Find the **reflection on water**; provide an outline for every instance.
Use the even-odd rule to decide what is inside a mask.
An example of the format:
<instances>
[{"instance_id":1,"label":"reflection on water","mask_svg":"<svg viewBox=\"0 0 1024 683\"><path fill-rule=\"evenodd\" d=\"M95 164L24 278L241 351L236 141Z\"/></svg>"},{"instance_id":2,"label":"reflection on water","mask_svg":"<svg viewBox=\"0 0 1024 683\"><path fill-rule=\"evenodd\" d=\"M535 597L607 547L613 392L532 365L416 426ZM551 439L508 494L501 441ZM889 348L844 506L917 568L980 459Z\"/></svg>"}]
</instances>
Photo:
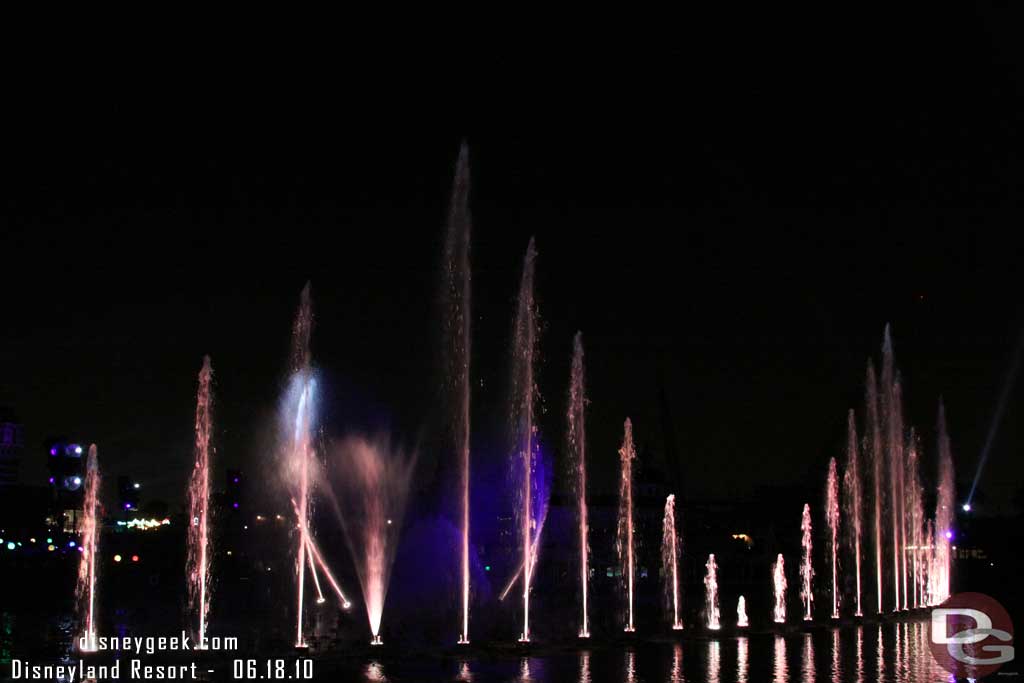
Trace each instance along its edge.
<instances>
[{"instance_id":1,"label":"reflection on water","mask_svg":"<svg viewBox=\"0 0 1024 683\"><path fill-rule=\"evenodd\" d=\"M708 673L707 680L711 683L720 683L721 679L721 648L718 640L710 640L708 643L708 652L707 656L708 662Z\"/></svg>"},{"instance_id":2,"label":"reflection on water","mask_svg":"<svg viewBox=\"0 0 1024 683\"><path fill-rule=\"evenodd\" d=\"M804 636L801 672L801 680L805 683L813 683L816 679L816 672L814 658L814 648L812 634L807 632Z\"/></svg>"},{"instance_id":3,"label":"reflection on water","mask_svg":"<svg viewBox=\"0 0 1024 683\"><path fill-rule=\"evenodd\" d=\"M386 683L388 679L385 675L383 667L380 662L372 661L366 665L364 674L366 680L372 683Z\"/></svg>"},{"instance_id":4,"label":"reflection on water","mask_svg":"<svg viewBox=\"0 0 1024 683\"><path fill-rule=\"evenodd\" d=\"M626 683L637 683L636 668L636 652L632 649L626 650L625 667L625 679Z\"/></svg>"},{"instance_id":5,"label":"reflection on water","mask_svg":"<svg viewBox=\"0 0 1024 683\"><path fill-rule=\"evenodd\" d=\"M865 670L864 669L863 655L864 635L864 626L857 626L856 660L855 669L857 683L863 683Z\"/></svg>"},{"instance_id":6,"label":"reflection on water","mask_svg":"<svg viewBox=\"0 0 1024 683\"><path fill-rule=\"evenodd\" d=\"M627 648L595 640L590 649L582 651L542 647L533 657L500 654L500 649L478 659L461 652L455 660L428 654L368 660L355 655L316 657L317 680L364 681L371 683L477 683L484 681L531 683L682 683L696 681L702 683L854 683L896 682L901 683L931 683L951 681L950 675L939 667L930 654L927 622L866 624L837 628L822 628L780 635L753 633L714 639L692 638L670 642L638 639ZM0 611L0 657L43 663L77 663L77 655L70 650L72 642L70 623L58 615ZM9 662L0 662L0 677L10 674ZM260 652L267 657L282 656L278 651ZM160 662L159 658L147 657L147 664Z\"/></svg>"},{"instance_id":7,"label":"reflection on water","mask_svg":"<svg viewBox=\"0 0 1024 683\"><path fill-rule=\"evenodd\" d=\"M737 641L737 683L747 683L749 674L748 647L747 637L740 637Z\"/></svg>"},{"instance_id":8,"label":"reflection on water","mask_svg":"<svg viewBox=\"0 0 1024 683\"><path fill-rule=\"evenodd\" d=\"M773 680L777 683L788 683L788 666L786 658L786 645L785 638L781 636L775 636L773 656L774 661L773 672Z\"/></svg>"},{"instance_id":9,"label":"reflection on water","mask_svg":"<svg viewBox=\"0 0 1024 683\"><path fill-rule=\"evenodd\" d=\"M831 666L832 674L832 683L839 683L841 680L841 671L840 654L841 650L840 639L840 634L838 629L832 629L832 662Z\"/></svg>"},{"instance_id":10,"label":"reflection on water","mask_svg":"<svg viewBox=\"0 0 1024 683\"><path fill-rule=\"evenodd\" d=\"M592 683L590 668L590 654L587 650L580 654L579 671L579 675L578 679L579 683Z\"/></svg>"},{"instance_id":11,"label":"reflection on water","mask_svg":"<svg viewBox=\"0 0 1024 683\"><path fill-rule=\"evenodd\" d=\"M534 681L544 681L543 674L543 670L540 664L541 659L537 658L532 660L527 657L521 657L519 665L518 677L515 680L519 683L531 683Z\"/></svg>"},{"instance_id":12,"label":"reflection on water","mask_svg":"<svg viewBox=\"0 0 1024 683\"><path fill-rule=\"evenodd\" d=\"M685 676L683 672L683 649L681 645L677 643L673 645L673 653L669 681L672 683L685 683Z\"/></svg>"}]
</instances>

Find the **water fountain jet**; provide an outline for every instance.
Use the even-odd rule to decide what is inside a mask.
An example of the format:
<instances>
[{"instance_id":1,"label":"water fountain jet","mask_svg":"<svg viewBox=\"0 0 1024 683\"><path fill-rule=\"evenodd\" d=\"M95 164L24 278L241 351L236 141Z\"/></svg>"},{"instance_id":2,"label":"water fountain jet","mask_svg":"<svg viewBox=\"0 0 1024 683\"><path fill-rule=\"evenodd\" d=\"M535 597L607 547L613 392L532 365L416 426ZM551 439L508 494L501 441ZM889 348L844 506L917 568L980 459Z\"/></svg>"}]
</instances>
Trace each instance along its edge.
<instances>
[{"instance_id":1,"label":"water fountain jet","mask_svg":"<svg viewBox=\"0 0 1024 683\"><path fill-rule=\"evenodd\" d=\"M187 571L188 603L191 611L197 619L196 643L199 649L205 649L207 618L210 606L209 584L210 574L209 502L210 498L210 440L212 432L212 401L211 388L213 372L209 356L205 355L198 379L197 404L195 418L194 464L188 491L189 514Z\"/></svg>"},{"instance_id":2,"label":"water fountain jet","mask_svg":"<svg viewBox=\"0 0 1024 683\"><path fill-rule=\"evenodd\" d=\"M75 592L76 600L76 611L79 622L84 628L83 634L79 642L85 644L80 649L84 652L94 652L97 648L97 632L95 620L96 588L97 584L96 565L100 528L98 495L101 479L98 464L96 444L89 445L86 461L82 520L79 527L80 543L80 558Z\"/></svg>"},{"instance_id":3,"label":"water fountain jet","mask_svg":"<svg viewBox=\"0 0 1024 683\"><path fill-rule=\"evenodd\" d=\"M363 593L373 644L380 644L380 627L400 529L416 456L406 457L383 442L373 443L361 437L351 437L338 443L335 448L335 486L340 492L333 500L352 556Z\"/></svg>"},{"instance_id":4,"label":"water fountain jet","mask_svg":"<svg viewBox=\"0 0 1024 683\"><path fill-rule=\"evenodd\" d=\"M746 610L746 605L744 596L740 595L738 599L737 610L737 626L740 628L744 628L749 626L749 622Z\"/></svg>"},{"instance_id":5,"label":"water fountain jet","mask_svg":"<svg viewBox=\"0 0 1024 683\"><path fill-rule=\"evenodd\" d=\"M719 630L721 627L720 618L717 571L717 566L714 554L710 554L706 566L706 574L704 579L705 589L705 600L706 622L708 630Z\"/></svg>"},{"instance_id":6,"label":"water fountain jet","mask_svg":"<svg viewBox=\"0 0 1024 683\"><path fill-rule=\"evenodd\" d=\"M676 529L675 512L675 494L669 494L666 499L663 518L663 530L661 554L662 562L662 572L666 602L671 606L672 614L672 630L682 630L683 626L679 613L678 547L679 539Z\"/></svg>"},{"instance_id":7,"label":"water fountain jet","mask_svg":"<svg viewBox=\"0 0 1024 683\"><path fill-rule=\"evenodd\" d=\"M840 600L838 582L838 563L839 559L838 540L840 517L837 466L835 458L831 458L826 483L826 518L829 531L829 542L830 562L832 578L832 619L839 619L839 606Z\"/></svg>"},{"instance_id":8,"label":"water fountain jet","mask_svg":"<svg viewBox=\"0 0 1024 683\"><path fill-rule=\"evenodd\" d=\"M530 642L530 595L537 544L534 538L535 517L534 498L537 437L534 410L538 392L534 368L538 342L538 313L534 295L534 280L536 256L535 242L531 237L525 256L518 297L514 327L512 375L512 413L510 423L512 428L514 445L513 458L520 472L519 504L517 511L522 557L523 591L523 626L519 642Z\"/></svg>"},{"instance_id":9,"label":"water fountain jet","mask_svg":"<svg viewBox=\"0 0 1024 683\"><path fill-rule=\"evenodd\" d=\"M577 332L574 338L569 394L567 422L568 426L568 449L574 466L579 538L581 605L580 625L578 634L581 639L590 637L588 604L589 592L589 552L587 496L585 411L587 402L585 384L584 356L581 333Z\"/></svg>"},{"instance_id":10,"label":"water fountain jet","mask_svg":"<svg viewBox=\"0 0 1024 683\"><path fill-rule=\"evenodd\" d=\"M785 567L783 554L779 553L773 567L773 590L774 600L773 619L775 623L785 623L786 617L786 605L785 596L787 585L785 573Z\"/></svg>"},{"instance_id":11,"label":"water fountain jet","mask_svg":"<svg viewBox=\"0 0 1024 683\"><path fill-rule=\"evenodd\" d=\"M846 466L843 479L845 498L845 507L848 520L848 530L847 537L850 541L855 564L855 617L863 616L861 598L862 583L861 578L861 549L863 514L862 489L860 469L859 448L854 411L851 409L848 413Z\"/></svg>"},{"instance_id":12,"label":"water fountain jet","mask_svg":"<svg viewBox=\"0 0 1024 683\"><path fill-rule=\"evenodd\" d=\"M460 148L453 184L444 255L444 317L447 367L445 376L449 408L451 412L451 431L459 467L460 483L461 542L459 559L461 574L462 628L458 644L469 644L470 564L469 560L470 516L470 369L471 347L471 284L470 251L471 219L468 203L470 175L467 144L463 143Z\"/></svg>"},{"instance_id":13,"label":"water fountain jet","mask_svg":"<svg viewBox=\"0 0 1024 683\"><path fill-rule=\"evenodd\" d=\"M619 505L617 532L617 549L623 577L626 585L627 617L624 631L631 632L635 631L634 620L634 588L635 574L634 555L635 551L634 539L632 465L636 458L631 421L628 417L624 424L624 437L622 446L619 451L621 465Z\"/></svg>"},{"instance_id":14,"label":"water fountain jet","mask_svg":"<svg viewBox=\"0 0 1024 683\"><path fill-rule=\"evenodd\" d=\"M800 573L802 581L800 596L804 606L804 621L812 621L812 605L813 601L812 578L814 573L812 563L812 528L809 504L805 504L803 509L801 526L802 536L801 544L803 551L800 567Z\"/></svg>"}]
</instances>

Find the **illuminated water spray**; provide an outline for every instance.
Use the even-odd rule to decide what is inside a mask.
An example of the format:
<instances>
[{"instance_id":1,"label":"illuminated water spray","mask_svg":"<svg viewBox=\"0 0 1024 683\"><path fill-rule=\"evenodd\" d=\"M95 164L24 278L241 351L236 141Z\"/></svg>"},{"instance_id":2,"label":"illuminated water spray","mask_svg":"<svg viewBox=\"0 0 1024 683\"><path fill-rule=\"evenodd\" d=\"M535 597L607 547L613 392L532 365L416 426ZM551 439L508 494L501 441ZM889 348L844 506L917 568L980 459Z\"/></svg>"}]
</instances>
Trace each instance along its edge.
<instances>
[{"instance_id":1,"label":"illuminated water spray","mask_svg":"<svg viewBox=\"0 0 1024 683\"><path fill-rule=\"evenodd\" d=\"M304 595L307 563L318 594L317 602L324 602L317 573L317 566L324 572L344 608L349 608L349 602L331 573L313 539L309 523L312 500L312 484L317 465L313 440L313 429L316 385L312 372L310 344L313 322L313 314L310 287L308 282L302 292L298 311L293 325L290 385L282 405L282 417L283 444L282 455L285 477L291 489L293 508L297 518L296 531L296 632L295 647L306 648L304 633Z\"/></svg>"},{"instance_id":2,"label":"illuminated water spray","mask_svg":"<svg viewBox=\"0 0 1024 683\"><path fill-rule=\"evenodd\" d=\"M447 366L445 379L448 392L452 436L460 473L461 542L459 560L461 574L462 628L458 642L466 645L469 641L470 564L469 560L470 534L470 369L471 347L471 279L470 255L471 218L468 205L469 181L468 147L463 143L460 150L454 179L445 246L444 317Z\"/></svg>"},{"instance_id":3,"label":"illuminated water spray","mask_svg":"<svg viewBox=\"0 0 1024 683\"><path fill-rule=\"evenodd\" d=\"M584 355L581 334L577 332L574 339L567 418L569 452L574 467L577 504L580 566L579 571L581 594L579 638L588 638L590 634L588 605L589 593L589 541L588 528L585 413L587 401L585 387Z\"/></svg>"},{"instance_id":4,"label":"illuminated water spray","mask_svg":"<svg viewBox=\"0 0 1024 683\"><path fill-rule=\"evenodd\" d=\"M773 567L772 575L773 579L773 593L774 597L773 620L777 623L785 623L786 619L786 594L787 582L785 574L785 566L783 554L779 553Z\"/></svg>"},{"instance_id":5,"label":"illuminated water spray","mask_svg":"<svg viewBox=\"0 0 1024 683\"><path fill-rule=\"evenodd\" d=\"M847 427L847 439L846 466L843 479L844 497L847 522L847 534L855 565L855 616L862 616L861 593L862 589L861 570L861 550L863 515L863 495L860 469L859 448L854 411L851 409L848 414Z\"/></svg>"},{"instance_id":6,"label":"illuminated water spray","mask_svg":"<svg viewBox=\"0 0 1024 683\"><path fill-rule=\"evenodd\" d=\"M879 419L877 381L873 364L869 359L867 369L865 398L867 427L866 444L872 469L873 505L873 526L876 582L877 613L881 614L883 610L883 551L882 528L882 500L883 490L882 485L884 456L883 456L881 428Z\"/></svg>"},{"instance_id":7,"label":"illuminated water spray","mask_svg":"<svg viewBox=\"0 0 1024 683\"><path fill-rule=\"evenodd\" d=\"M626 590L627 609L625 632L635 631L634 621L635 559L633 501L632 466L636 457L631 420L627 418L624 424L624 437L622 446L619 451L621 466L619 503L617 533L617 550Z\"/></svg>"},{"instance_id":8,"label":"illuminated water spray","mask_svg":"<svg viewBox=\"0 0 1024 683\"><path fill-rule=\"evenodd\" d=\"M97 649L97 634L95 618L96 588L97 583L96 570L96 562L100 529L98 516L99 511L98 493L101 479L98 466L96 445L92 444L88 449L83 504L83 516L78 530L80 538L80 560L75 592L76 600L76 614L83 629L82 641L85 645L81 650L91 652Z\"/></svg>"},{"instance_id":9,"label":"illuminated water spray","mask_svg":"<svg viewBox=\"0 0 1024 683\"><path fill-rule=\"evenodd\" d=\"M721 626L720 619L717 568L714 554L710 554L706 566L706 574L704 579L705 589L705 602L706 624L708 629L713 630L719 630Z\"/></svg>"},{"instance_id":10,"label":"illuminated water spray","mask_svg":"<svg viewBox=\"0 0 1024 683\"><path fill-rule=\"evenodd\" d=\"M209 356L205 356L199 373L195 422L194 464L188 489L189 523L187 538L187 581L189 609L197 621L197 647L205 648L208 613L210 606L210 521L209 516L210 482L209 478L211 449L210 442L212 430L212 401L211 388L213 372Z\"/></svg>"},{"instance_id":11,"label":"illuminated water spray","mask_svg":"<svg viewBox=\"0 0 1024 683\"><path fill-rule=\"evenodd\" d=\"M903 572L903 549L905 545L902 514L904 469L903 462L903 429L899 383L896 376L891 335L888 324L885 329L883 345L883 360L880 393L886 452L889 466L891 521L892 525L891 540L893 559L894 611L901 610L901 590L905 591L905 583L901 586L901 576Z\"/></svg>"},{"instance_id":12,"label":"illuminated water spray","mask_svg":"<svg viewBox=\"0 0 1024 683\"><path fill-rule=\"evenodd\" d=\"M800 596L804 606L804 621L812 621L812 605L813 601L812 580L814 573L812 563L812 525L809 505L805 504L803 508L801 527L802 535L801 543L803 552L800 565L801 585Z\"/></svg>"},{"instance_id":13,"label":"illuminated water spray","mask_svg":"<svg viewBox=\"0 0 1024 683\"><path fill-rule=\"evenodd\" d=\"M415 459L394 451L385 443L373 443L361 438L350 438L339 444L335 451L335 484L340 493L334 500L356 568L363 593L373 644L381 644L380 629L384 606Z\"/></svg>"},{"instance_id":14,"label":"illuminated water spray","mask_svg":"<svg viewBox=\"0 0 1024 683\"><path fill-rule=\"evenodd\" d=\"M534 241L531 237L525 256L518 297L514 328L512 372L512 411L510 423L512 427L514 444L513 458L519 471L520 483L517 515L522 553L523 623L520 642L530 641L530 593L538 544L534 537L536 522L534 504L534 472L537 456L536 450L537 442L534 410L538 392L534 374L537 351L538 312L534 296L534 280L536 253Z\"/></svg>"},{"instance_id":15,"label":"illuminated water spray","mask_svg":"<svg viewBox=\"0 0 1024 683\"><path fill-rule=\"evenodd\" d=\"M749 621L746 609L746 604L744 596L740 595L738 599L737 608L737 627L744 628L749 626Z\"/></svg>"},{"instance_id":16,"label":"illuminated water spray","mask_svg":"<svg viewBox=\"0 0 1024 683\"><path fill-rule=\"evenodd\" d=\"M924 540L924 531L923 488L920 481L919 462L919 450L915 433L912 428L906 450L906 490L908 514L906 521L906 534L909 540L906 551L909 555L908 563L910 570L910 606L917 609L922 603L921 589L923 585L924 562L927 550Z\"/></svg>"},{"instance_id":17,"label":"illuminated water spray","mask_svg":"<svg viewBox=\"0 0 1024 683\"><path fill-rule=\"evenodd\" d=\"M933 575L932 601L934 605L943 602L950 596L951 572L951 543L953 539L953 531L955 488L954 469L950 441L947 429L944 405L940 402L938 417L938 479L934 534L935 542Z\"/></svg>"},{"instance_id":18,"label":"illuminated water spray","mask_svg":"<svg viewBox=\"0 0 1024 683\"><path fill-rule=\"evenodd\" d=\"M830 563L832 578L832 619L838 619L840 598L838 584L838 564L839 560L838 539L840 515L837 467L835 458L831 458L826 483L826 518L829 531L829 541Z\"/></svg>"},{"instance_id":19,"label":"illuminated water spray","mask_svg":"<svg viewBox=\"0 0 1024 683\"><path fill-rule=\"evenodd\" d=\"M676 530L675 509L675 494L670 494L666 500L663 518L663 529L661 553L662 563L662 574L664 585L664 591L667 604L671 606L672 614L672 628L679 631L684 627L680 618L679 605L678 556L679 537Z\"/></svg>"}]
</instances>

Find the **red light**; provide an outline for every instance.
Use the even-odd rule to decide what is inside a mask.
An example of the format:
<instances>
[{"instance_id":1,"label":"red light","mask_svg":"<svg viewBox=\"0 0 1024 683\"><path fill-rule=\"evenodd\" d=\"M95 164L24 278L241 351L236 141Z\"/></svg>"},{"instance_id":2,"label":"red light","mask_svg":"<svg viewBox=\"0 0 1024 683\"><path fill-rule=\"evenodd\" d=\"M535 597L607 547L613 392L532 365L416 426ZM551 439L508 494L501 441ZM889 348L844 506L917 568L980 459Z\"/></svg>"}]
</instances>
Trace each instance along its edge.
<instances>
[{"instance_id":1,"label":"red light","mask_svg":"<svg viewBox=\"0 0 1024 683\"><path fill-rule=\"evenodd\" d=\"M139 560L139 556L137 555L133 555L131 559L132 559L132 562L138 562Z\"/></svg>"}]
</instances>

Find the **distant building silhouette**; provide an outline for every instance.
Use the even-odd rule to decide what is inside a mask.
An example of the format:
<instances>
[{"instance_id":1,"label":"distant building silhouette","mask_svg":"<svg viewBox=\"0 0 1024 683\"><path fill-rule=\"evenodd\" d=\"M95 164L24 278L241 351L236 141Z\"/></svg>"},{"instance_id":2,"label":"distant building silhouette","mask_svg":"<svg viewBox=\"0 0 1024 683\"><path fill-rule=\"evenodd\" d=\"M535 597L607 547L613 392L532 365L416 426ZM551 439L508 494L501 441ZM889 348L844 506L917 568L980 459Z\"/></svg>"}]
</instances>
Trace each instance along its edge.
<instances>
[{"instance_id":1,"label":"distant building silhouette","mask_svg":"<svg viewBox=\"0 0 1024 683\"><path fill-rule=\"evenodd\" d=\"M24 438L23 427L12 411L6 408L0 407L0 488L7 488L15 486L19 483L20 466L24 447Z\"/></svg>"}]
</instances>

